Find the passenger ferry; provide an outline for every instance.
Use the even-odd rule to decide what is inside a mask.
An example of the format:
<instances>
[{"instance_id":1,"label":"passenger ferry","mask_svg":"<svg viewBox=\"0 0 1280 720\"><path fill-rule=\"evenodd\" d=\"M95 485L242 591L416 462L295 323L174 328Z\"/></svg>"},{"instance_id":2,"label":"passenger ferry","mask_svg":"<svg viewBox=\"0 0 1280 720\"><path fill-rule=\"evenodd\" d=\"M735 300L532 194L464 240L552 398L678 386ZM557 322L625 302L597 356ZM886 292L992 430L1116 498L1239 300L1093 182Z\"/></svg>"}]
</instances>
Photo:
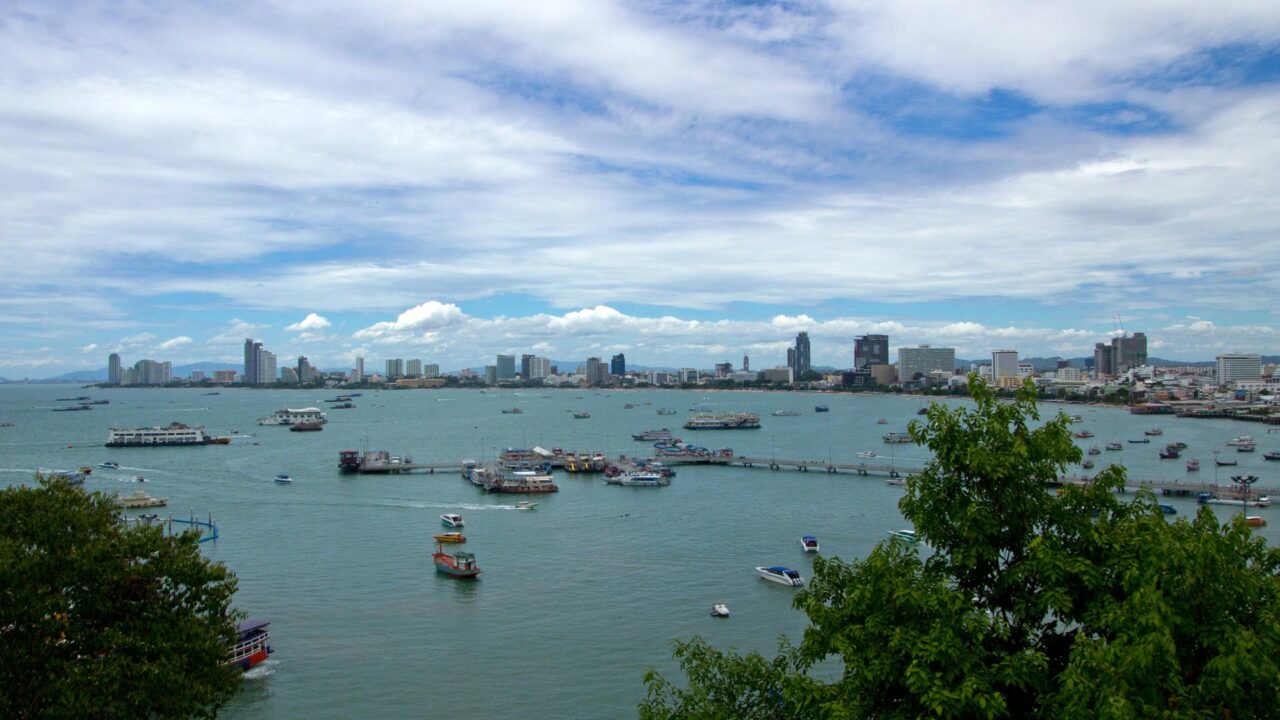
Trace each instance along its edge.
<instances>
[{"instance_id":1,"label":"passenger ferry","mask_svg":"<svg viewBox=\"0 0 1280 720\"><path fill-rule=\"evenodd\" d=\"M673 440L675 443L680 441L674 438L672 433L668 428L663 428L658 430L646 430L640 433L631 435L635 441Z\"/></svg>"},{"instance_id":2,"label":"passenger ferry","mask_svg":"<svg viewBox=\"0 0 1280 720\"><path fill-rule=\"evenodd\" d=\"M267 628L271 622L263 620L250 618L238 624L238 635L236 643L228 651L227 665L244 670L248 670L264 661L274 650L268 643L270 636Z\"/></svg>"},{"instance_id":3,"label":"passenger ferry","mask_svg":"<svg viewBox=\"0 0 1280 720\"><path fill-rule=\"evenodd\" d=\"M900 444L911 443L913 441L909 433L897 432L891 432L886 434L882 437L884 442L890 444Z\"/></svg>"},{"instance_id":4,"label":"passenger ferry","mask_svg":"<svg viewBox=\"0 0 1280 720\"><path fill-rule=\"evenodd\" d=\"M313 407L295 409L283 409L276 411L273 415L261 418L257 421L259 425L283 425L287 426L298 424L323 425L327 422L327 417L320 409Z\"/></svg>"},{"instance_id":5,"label":"passenger ferry","mask_svg":"<svg viewBox=\"0 0 1280 720\"><path fill-rule=\"evenodd\" d=\"M531 470L515 470L496 478L484 485L487 491L497 493L534 494L559 492L559 488L550 475Z\"/></svg>"},{"instance_id":6,"label":"passenger ferry","mask_svg":"<svg viewBox=\"0 0 1280 720\"><path fill-rule=\"evenodd\" d=\"M699 412L689 417L683 427L692 430L721 429L760 429L760 424L758 414L744 412L714 413Z\"/></svg>"},{"instance_id":7,"label":"passenger ferry","mask_svg":"<svg viewBox=\"0 0 1280 720\"><path fill-rule=\"evenodd\" d=\"M166 427L132 428L134 429L110 428L105 447L140 447L163 446L206 445L212 442L210 436L206 435L201 426L193 427L175 421Z\"/></svg>"},{"instance_id":8,"label":"passenger ferry","mask_svg":"<svg viewBox=\"0 0 1280 720\"><path fill-rule=\"evenodd\" d=\"M641 487L658 487L670 485L671 481L669 477L664 476L658 472L644 471L627 472L605 479L605 483L624 486Z\"/></svg>"}]
</instances>

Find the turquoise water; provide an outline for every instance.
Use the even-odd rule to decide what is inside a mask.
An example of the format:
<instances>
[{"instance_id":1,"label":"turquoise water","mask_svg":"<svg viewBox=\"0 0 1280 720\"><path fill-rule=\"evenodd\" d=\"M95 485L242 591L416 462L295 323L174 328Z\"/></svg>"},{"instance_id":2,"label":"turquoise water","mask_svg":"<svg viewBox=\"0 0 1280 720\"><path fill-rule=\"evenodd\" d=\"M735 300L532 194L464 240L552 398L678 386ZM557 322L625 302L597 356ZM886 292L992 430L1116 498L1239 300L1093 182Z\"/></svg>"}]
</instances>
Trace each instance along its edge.
<instances>
[{"instance_id":1,"label":"turquoise water","mask_svg":"<svg viewBox=\"0 0 1280 720\"><path fill-rule=\"evenodd\" d=\"M223 712L223 718L355 717L566 718L633 717L644 692L641 676L649 666L674 675L670 640L700 634L720 648L773 651L780 633L799 639L806 619L790 607L794 590L756 578L755 565L788 565L810 574L799 536L814 533L826 555L859 558L903 523L895 505L902 491L879 478L727 468L681 468L671 487L655 489L605 486L598 476L556 474L561 493L536 497L537 511L516 512L512 496L487 495L455 475L343 476L335 469L339 449L367 446L429 462L489 459L500 448L538 445L641 455L648 445L631 441L631 432L679 426L691 405L761 413L763 430L678 433L707 447L732 447L738 454L855 462L855 452L868 449L907 464L924 459L921 448L881 444L882 433L905 430L921 402L909 397L677 391L445 391L365 392L353 410L331 410L324 432L302 433L256 425L256 418L286 407L325 406L329 392L225 390L211 397L196 390L80 390L72 386L0 386L0 434L0 484L26 483L37 468L68 469L115 459L120 471L95 469L85 487L114 493L143 488L170 501L164 513L215 517L222 536L204 549L240 576L236 606L271 621L275 653ZM1164 436L1093 459L1128 464L1131 477L1188 477L1181 461L1160 461L1155 454L1166 443L1182 439L1204 466L1198 476L1214 478L1213 449L1241 463L1219 474L1260 474L1262 486L1280 484L1262 452L1280 448L1280 436L1258 425L1131 416L1122 410L1069 406L1096 435L1081 446L1141 438L1143 427L1163 426ZM174 420L203 425L215 435L240 431L232 445L192 448L104 449L107 427L165 424ZM475 583L437 576L429 558L445 512L464 514L469 544L485 574ZM85 394L111 402L90 412L54 413L55 398ZM1223 443L1245 433L1259 439L1258 453L1238 455ZM712 603L726 602L734 616L724 621L708 616ZM1194 501L1173 497L1181 516L1194 511ZM1280 519L1260 531L1274 543ZM799 417L772 417L777 409L801 410ZM295 478L291 486L272 482L283 471ZM657 416L659 406L680 410L676 416ZM591 411L591 419L573 419L570 410ZM830 405L830 413L813 413L814 404ZM515 405L523 414L501 414Z\"/></svg>"}]
</instances>

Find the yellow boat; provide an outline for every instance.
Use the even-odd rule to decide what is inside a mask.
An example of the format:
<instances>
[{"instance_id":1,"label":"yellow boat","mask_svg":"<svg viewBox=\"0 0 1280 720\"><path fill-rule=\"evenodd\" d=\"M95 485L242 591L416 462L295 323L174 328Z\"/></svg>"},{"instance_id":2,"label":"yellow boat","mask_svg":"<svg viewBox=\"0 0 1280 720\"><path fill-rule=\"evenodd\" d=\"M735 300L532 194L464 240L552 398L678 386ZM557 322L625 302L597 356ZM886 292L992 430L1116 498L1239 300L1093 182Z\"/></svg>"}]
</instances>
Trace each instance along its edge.
<instances>
[{"instance_id":1,"label":"yellow boat","mask_svg":"<svg viewBox=\"0 0 1280 720\"><path fill-rule=\"evenodd\" d=\"M459 544L467 542L465 536L459 532L450 532L433 536L435 541L441 543L448 543Z\"/></svg>"}]
</instances>

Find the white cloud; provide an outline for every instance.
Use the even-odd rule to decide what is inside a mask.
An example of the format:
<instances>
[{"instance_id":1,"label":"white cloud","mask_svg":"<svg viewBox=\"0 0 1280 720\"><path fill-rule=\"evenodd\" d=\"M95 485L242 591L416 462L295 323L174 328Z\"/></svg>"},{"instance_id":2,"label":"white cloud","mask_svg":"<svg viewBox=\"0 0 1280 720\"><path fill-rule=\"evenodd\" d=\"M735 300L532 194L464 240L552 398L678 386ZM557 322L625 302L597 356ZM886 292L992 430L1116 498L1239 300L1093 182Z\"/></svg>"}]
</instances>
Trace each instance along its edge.
<instances>
[{"instance_id":1,"label":"white cloud","mask_svg":"<svg viewBox=\"0 0 1280 720\"><path fill-rule=\"evenodd\" d=\"M294 332L317 330L330 327L331 323L328 319L314 312L308 314L304 319L285 328L287 331Z\"/></svg>"},{"instance_id":2,"label":"white cloud","mask_svg":"<svg viewBox=\"0 0 1280 720\"><path fill-rule=\"evenodd\" d=\"M81 348L81 352L85 353L89 353L93 352L98 349L99 345L95 343L91 343L86 345Z\"/></svg>"},{"instance_id":3,"label":"white cloud","mask_svg":"<svg viewBox=\"0 0 1280 720\"><path fill-rule=\"evenodd\" d=\"M166 352L174 350L178 348L192 344L193 342L192 338L185 336L178 336L165 341L156 346L156 351Z\"/></svg>"}]
</instances>

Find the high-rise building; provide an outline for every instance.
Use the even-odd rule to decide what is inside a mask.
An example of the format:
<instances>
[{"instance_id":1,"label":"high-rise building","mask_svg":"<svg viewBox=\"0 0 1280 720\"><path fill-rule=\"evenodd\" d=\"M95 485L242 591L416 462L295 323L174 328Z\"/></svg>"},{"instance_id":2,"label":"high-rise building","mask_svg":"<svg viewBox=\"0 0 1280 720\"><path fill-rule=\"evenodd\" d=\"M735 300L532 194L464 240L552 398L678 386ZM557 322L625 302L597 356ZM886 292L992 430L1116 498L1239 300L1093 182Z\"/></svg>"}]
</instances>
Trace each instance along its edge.
<instances>
[{"instance_id":1,"label":"high-rise building","mask_svg":"<svg viewBox=\"0 0 1280 720\"><path fill-rule=\"evenodd\" d=\"M505 355L497 354L495 364L497 376L496 377L498 381L514 379L516 374L515 365L515 359L514 355Z\"/></svg>"},{"instance_id":2,"label":"high-rise building","mask_svg":"<svg viewBox=\"0 0 1280 720\"><path fill-rule=\"evenodd\" d=\"M535 356L530 359L529 366L529 379L542 379L548 377L553 373L549 358L539 356Z\"/></svg>"},{"instance_id":3,"label":"high-rise building","mask_svg":"<svg viewBox=\"0 0 1280 720\"><path fill-rule=\"evenodd\" d=\"M1016 379L1019 377L1018 368L1018 352L1015 350L997 350L992 352L992 372L993 382L999 384L1001 378L1012 378Z\"/></svg>"},{"instance_id":4,"label":"high-rise building","mask_svg":"<svg viewBox=\"0 0 1280 720\"><path fill-rule=\"evenodd\" d=\"M493 385L497 383L497 367L494 365L485 365L484 380L487 385Z\"/></svg>"},{"instance_id":5,"label":"high-rise building","mask_svg":"<svg viewBox=\"0 0 1280 720\"><path fill-rule=\"evenodd\" d=\"M733 371L732 364L728 362L723 363L717 363L714 367L714 374L716 378L727 378Z\"/></svg>"},{"instance_id":6,"label":"high-rise building","mask_svg":"<svg viewBox=\"0 0 1280 720\"><path fill-rule=\"evenodd\" d=\"M275 354L265 350L259 350L255 364L258 374L258 384L273 384L277 382L277 358Z\"/></svg>"},{"instance_id":7,"label":"high-rise building","mask_svg":"<svg viewBox=\"0 0 1280 720\"><path fill-rule=\"evenodd\" d=\"M597 357L588 357L584 370L584 374L588 383L592 385L602 385L606 384L607 366L605 366L601 359Z\"/></svg>"},{"instance_id":8,"label":"high-rise building","mask_svg":"<svg viewBox=\"0 0 1280 720\"><path fill-rule=\"evenodd\" d=\"M108 383L116 385L122 384L123 375L121 359L120 355L116 353L110 353L108 360Z\"/></svg>"},{"instance_id":9,"label":"high-rise building","mask_svg":"<svg viewBox=\"0 0 1280 720\"><path fill-rule=\"evenodd\" d=\"M300 380L300 373L294 367L287 366L280 368L280 382L284 384L291 385L299 384Z\"/></svg>"},{"instance_id":10,"label":"high-rise building","mask_svg":"<svg viewBox=\"0 0 1280 720\"><path fill-rule=\"evenodd\" d=\"M793 346L787 349L787 358L786 367L791 369L793 378L795 377L796 357L796 350Z\"/></svg>"},{"instance_id":11,"label":"high-rise building","mask_svg":"<svg viewBox=\"0 0 1280 720\"><path fill-rule=\"evenodd\" d=\"M796 379L801 379L811 368L810 340L806 332L802 331L797 336L795 343L795 358L793 367L795 371L795 375Z\"/></svg>"},{"instance_id":12,"label":"high-rise building","mask_svg":"<svg viewBox=\"0 0 1280 720\"><path fill-rule=\"evenodd\" d=\"M1118 375L1126 373L1132 369L1146 365L1147 361L1147 340L1145 334L1141 332L1136 332L1131 335L1124 335L1113 338L1111 342L1111 363L1112 373Z\"/></svg>"},{"instance_id":13,"label":"high-rise building","mask_svg":"<svg viewBox=\"0 0 1280 720\"><path fill-rule=\"evenodd\" d=\"M855 339L854 368L866 368L873 364L889 364L889 339L887 335L863 335ZM899 357L901 363L901 353Z\"/></svg>"},{"instance_id":14,"label":"high-rise building","mask_svg":"<svg viewBox=\"0 0 1280 720\"><path fill-rule=\"evenodd\" d=\"M400 378L404 376L404 363L403 359L388 359L385 361L386 369L386 375L388 380L392 380Z\"/></svg>"},{"instance_id":15,"label":"high-rise building","mask_svg":"<svg viewBox=\"0 0 1280 720\"><path fill-rule=\"evenodd\" d=\"M697 370L693 368L682 368L678 374L678 381L682 384L696 384L699 378L699 374Z\"/></svg>"},{"instance_id":16,"label":"high-rise building","mask_svg":"<svg viewBox=\"0 0 1280 720\"><path fill-rule=\"evenodd\" d=\"M1261 379L1261 359L1259 354L1253 353L1227 353L1216 356L1217 370L1217 381L1219 385L1229 385L1238 381L1257 381Z\"/></svg>"},{"instance_id":17,"label":"high-rise building","mask_svg":"<svg viewBox=\"0 0 1280 720\"><path fill-rule=\"evenodd\" d=\"M523 378L528 379L532 377L532 369L531 365L533 360L536 356L529 354L522 354L520 364L520 374Z\"/></svg>"},{"instance_id":18,"label":"high-rise building","mask_svg":"<svg viewBox=\"0 0 1280 720\"><path fill-rule=\"evenodd\" d=\"M955 372L955 349L940 347L936 348L929 345L922 345L916 348L900 347L898 353L898 378L904 381L915 379L916 374L926 376L933 372L942 371L949 373ZM871 364L882 365L887 363L876 362Z\"/></svg>"},{"instance_id":19,"label":"high-rise building","mask_svg":"<svg viewBox=\"0 0 1280 720\"><path fill-rule=\"evenodd\" d=\"M262 343L250 339L246 339L244 345L244 369L243 382L248 385L261 384L257 363L259 353L262 349Z\"/></svg>"},{"instance_id":20,"label":"high-rise building","mask_svg":"<svg viewBox=\"0 0 1280 720\"><path fill-rule=\"evenodd\" d=\"M354 370L353 379L356 382L362 382L365 376L364 369L364 357L357 357L355 363L356 366Z\"/></svg>"},{"instance_id":21,"label":"high-rise building","mask_svg":"<svg viewBox=\"0 0 1280 720\"><path fill-rule=\"evenodd\" d=\"M622 378L625 377L626 371L625 355L621 353L612 356L610 363L610 374L618 378Z\"/></svg>"},{"instance_id":22,"label":"high-rise building","mask_svg":"<svg viewBox=\"0 0 1280 720\"><path fill-rule=\"evenodd\" d=\"M750 372L749 358L745 353L744 355L742 365L742 372Z\"/></svg>"},{"instance_id":23,"label":"high-rise building","mask_svg":"<svg viewBox=\"0 0 1280 720\"><path fill-rule=\"evenodd\" d=\"M407 377L414 378L422 377L422 361L419 359L409 359L406 363L405 372Z\"/></svg>"},{"instance_id":24,"label":"high-rise building","mask_svg":"<svg viewBox=\"0 0 1280 720\"><path fill-rule=\"evenodd\" d=\"M133 367L122 372L123 385L161 385L171 381L172 364L168 361L161 362L145 359L135 363Z\"/></svg>"},{"instance_id":25,"label":"high-rise building","mask_svg":"<svg viewBox=\"0 0 1280 720\"><path fill-rule=\"evenodd\" d=\"M307 356L299 356L296 371L297 382L303 384L310 383L318 374L315 368L309 362Z\"/></svg>"},{"instance_id":26,"label":"high-rise building","mask_svg":"<svg viewBox=\"0 0 1280 720\"><path fill-rule=\"evenodd\" d=\"M1114 375L1112 363L1112 353L1111 348L1108 344L1102 343L1096 343L1094 350L1094 365L1095 377L1108 377Z\"/></svg>"},{"instance_id":27,"label":"high-rise building","mask_svg":"<svg viewBox=\"0 0 1280 720\"><path fill-rule=\"evenodd\" d=\"M424 377L433 378L439 377L440 373L439 365L434 363L424 365Z\"/></svg>"}]
</instances>

